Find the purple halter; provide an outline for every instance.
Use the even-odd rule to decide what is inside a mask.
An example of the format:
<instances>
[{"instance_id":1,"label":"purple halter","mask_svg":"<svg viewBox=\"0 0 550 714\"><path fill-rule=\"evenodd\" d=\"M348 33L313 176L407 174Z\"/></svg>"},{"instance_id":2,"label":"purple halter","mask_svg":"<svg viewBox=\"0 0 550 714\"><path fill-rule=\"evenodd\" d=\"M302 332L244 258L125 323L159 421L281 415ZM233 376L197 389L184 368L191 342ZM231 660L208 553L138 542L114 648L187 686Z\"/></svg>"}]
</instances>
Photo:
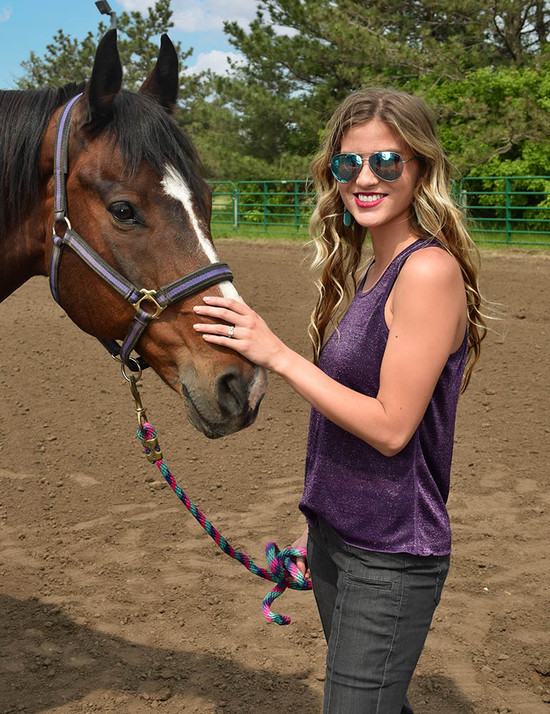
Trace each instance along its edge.
<instances>
[{"instance_id":1,"label":"purple halter","mask_svg":"<svg viewBox=\"0 0 550 714\"><path fill-rule=\"evenodd\" d=\"M183 277L156 290L139 289L112 267L72 229L67 213L66 178L68 174L68 151L70 128L70 118L75 104L82 94L78 94L62 110L57 126L54 156L55 195L54 200L53 247L50 271L50 289L55 300L59 305L58 282L59 269L64 246L68 246L94 271L136 309L136 314L121 345L116 340L98 339L113 356L119 359L133 371L149 366L142 358L131 358L130 354L151 320L156 318L167 306L217 283L233 279L233 275L228 265L220 262L213 263L190 273ZM141 308L143 302L152 302L154 309L154 313ZM64 236L58 235L56 228L61 223L65 224Z\"/></svg>"}]
</instances>

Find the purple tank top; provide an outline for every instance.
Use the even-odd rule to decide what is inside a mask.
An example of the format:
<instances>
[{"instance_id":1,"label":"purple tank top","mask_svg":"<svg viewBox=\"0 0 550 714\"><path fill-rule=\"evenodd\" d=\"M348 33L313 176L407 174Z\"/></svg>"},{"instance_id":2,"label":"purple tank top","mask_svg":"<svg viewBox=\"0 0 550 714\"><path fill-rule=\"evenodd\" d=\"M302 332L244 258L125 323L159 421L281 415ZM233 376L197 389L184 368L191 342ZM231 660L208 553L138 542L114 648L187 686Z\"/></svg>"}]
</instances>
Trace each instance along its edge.
<instances>
[{"instance_id":1,"label":"purple tank top","mask_svg":"<svg viewBox=\"0 0 550 714\"><path fill-rule=\"evenodd\" d=\"M446 504L449 488L456 410L466 359L468 343L467 332L461 347L450 356L442 372L422 421L406 447L395 456L386 457L365 442L334 424L313 408L311 412L305 471L305 487L300 506L310 524L321 518L348 544L368 550L394 553L405 552L417 555L446 555L450 553L451 537ZM412 252L438 243L418 239L394 259L373 288L364 293L360 287L336 330L323 347L319 366L329 376L352 389L372 397L378 394L380 368L389 333L384 316L385 304L401 268Z\"/></svg>"}]
</instances>

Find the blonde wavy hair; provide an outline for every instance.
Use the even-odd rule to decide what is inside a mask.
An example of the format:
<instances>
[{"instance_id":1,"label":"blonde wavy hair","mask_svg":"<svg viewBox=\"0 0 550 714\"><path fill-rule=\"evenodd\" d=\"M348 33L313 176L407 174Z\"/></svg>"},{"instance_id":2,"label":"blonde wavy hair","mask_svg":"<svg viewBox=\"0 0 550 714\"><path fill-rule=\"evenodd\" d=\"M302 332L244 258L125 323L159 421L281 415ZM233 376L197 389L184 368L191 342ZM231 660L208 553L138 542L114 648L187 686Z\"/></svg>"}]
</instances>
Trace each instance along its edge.
<instances>
[{"instance_id":1,"label":"blonde wavy hair","mask_svg":"<svg viewBox=\"0 0 550 714\"><path fill-rule=\"evenodd\" d=\"M310 232L315 244L316 251L312 264L312 271L318 291L318 299L311 316L309 334L313 345L314 359L317 364L328 327L336 325L356 292L363 245L368 231L353 221L349 227L343 224L344 206L330 168L330 159L339 152L343 136L350 127L376 120L384 122L405 144L419 161L421 172L412 200L410 220L412 232L420 238L435 240L454 257L460 265L467 295L469 336L467 364L462 387L463 392L470 381L473 368L479 357L481 344L487 330L482 312L482 298L478 287L479 271L479 253L466 228L462 212L450 196L450 166L439 140L431 111L422 99L401 91L381 88L372 88L355 91L340 105L329 122L324 140L311 168L313 184L317 198L310 224Z\"/></svg>"}]
</instances>

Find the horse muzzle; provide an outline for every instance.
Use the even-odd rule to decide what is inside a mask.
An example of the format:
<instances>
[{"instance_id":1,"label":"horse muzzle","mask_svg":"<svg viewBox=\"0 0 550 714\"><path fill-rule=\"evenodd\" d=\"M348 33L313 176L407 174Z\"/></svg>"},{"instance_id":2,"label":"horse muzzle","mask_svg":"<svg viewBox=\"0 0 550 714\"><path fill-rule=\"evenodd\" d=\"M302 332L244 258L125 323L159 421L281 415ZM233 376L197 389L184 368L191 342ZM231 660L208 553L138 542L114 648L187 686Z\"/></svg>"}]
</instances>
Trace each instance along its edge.
<instances>
[{"instance_id":1,"label":"horse muzzle","mask_svg":"<svg viewBox=\"0 0 550 714\"><path fill-rule=\"evenodd\" d=\"M255 367L251 381L237 367L229 367L208 384L203 384L194 371L181 375L181 391L191 423L206 436L213 439L234 433L252 424L256 419L260 404L267 388L267 373L263 368Z\"/></svg>"}]
</instances>

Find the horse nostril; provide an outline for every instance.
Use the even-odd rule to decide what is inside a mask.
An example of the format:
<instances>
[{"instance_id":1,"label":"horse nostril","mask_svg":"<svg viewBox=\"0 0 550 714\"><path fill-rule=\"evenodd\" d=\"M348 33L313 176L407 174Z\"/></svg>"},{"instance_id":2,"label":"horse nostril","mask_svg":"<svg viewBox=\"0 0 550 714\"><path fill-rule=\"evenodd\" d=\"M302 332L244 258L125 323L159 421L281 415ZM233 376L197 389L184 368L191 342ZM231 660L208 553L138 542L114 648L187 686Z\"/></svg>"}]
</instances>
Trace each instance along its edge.
<instances>
[{"instance_id":1,"label":"horse nostril","mask_svg":"<svg viewBox=\"0 0 550 714\"><path fill-rule=\"evenodd\" d=\"M222 412L227 415L238 415L248 410L248 383L236 369L235 371L228 371L218 377L216 385L216 391L219 405Z\"/></svg>"}]
</instances>

